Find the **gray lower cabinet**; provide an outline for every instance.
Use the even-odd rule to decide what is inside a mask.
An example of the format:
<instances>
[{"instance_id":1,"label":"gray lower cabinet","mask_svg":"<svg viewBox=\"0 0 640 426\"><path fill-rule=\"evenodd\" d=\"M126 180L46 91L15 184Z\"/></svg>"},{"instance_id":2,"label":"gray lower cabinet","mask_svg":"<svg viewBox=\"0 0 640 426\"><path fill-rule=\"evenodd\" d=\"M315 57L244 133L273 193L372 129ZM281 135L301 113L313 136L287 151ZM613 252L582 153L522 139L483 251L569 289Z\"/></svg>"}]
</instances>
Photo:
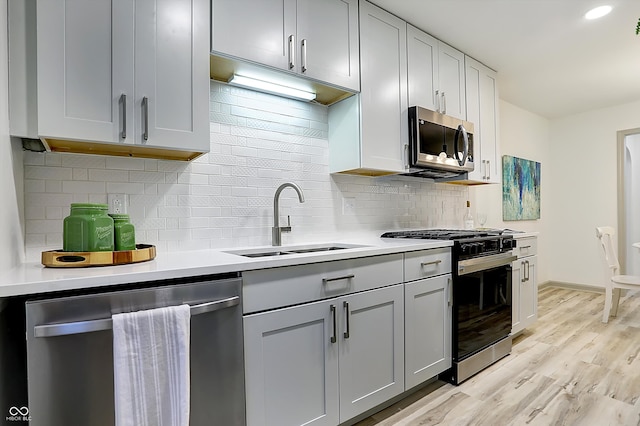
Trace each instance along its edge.
<instances>
[{"instance_id":1,"label":"gray lower cabinet","mask_svg":"<svg viewBox=\"0 0 640 426\"><path fill-rule=\"evenodd\" d=\"M249 425L336 425L384 402L404 391L404 313L403 284L395 285L334 298L245 316L244 325L247 402L247 421Z\"/></svg>"},{"instance_id":2,"label":"gray lower cabinet","mask_svg":"<svg viewBox=\"0 0 640 426\"><path fill-rule=\"evenodd\" d=\"M405 306L405 389L408 390L432 378L451 367L452 345L452 257L450 247L409 252L404 254Z\"/></svg>"},{"instance_id":3,"label":"gray lower cabinet","mask_svg":"<svg viewBox=\"0 0 640 426\"><path fill-rule=\"evenodd\" d=\"M415 281L405 284L405 385L407 390L416 386L444 371L451 367L451 353L452 349L451 332L452 315L451 298L451 275L449 274Z\"/></svg>"},{"instance_id":4,"label":"gray lower cabinet","mask_svg":"<svg viewBox=\"0 0 640 426\"><path fill-rule=\"evenodd\" d=\"M537 295L538 291L536 266L537 262L537 237L523 237L515 236L516 246L514 252L519 258L512 263L512 316L513 320L512 325L512 335L519 333L536 321L538 316L538 311L537 307L538 301Z\"/></svg>"}]
</instances>

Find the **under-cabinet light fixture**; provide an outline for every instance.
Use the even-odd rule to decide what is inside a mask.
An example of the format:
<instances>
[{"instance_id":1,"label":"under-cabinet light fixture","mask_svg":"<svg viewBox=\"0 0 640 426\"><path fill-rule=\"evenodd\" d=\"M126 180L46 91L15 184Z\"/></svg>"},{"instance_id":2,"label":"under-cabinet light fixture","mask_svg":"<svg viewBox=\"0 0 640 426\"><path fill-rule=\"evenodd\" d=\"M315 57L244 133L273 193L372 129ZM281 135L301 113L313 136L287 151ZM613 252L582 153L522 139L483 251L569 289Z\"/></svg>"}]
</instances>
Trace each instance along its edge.
<instances>
[{"instance_id":1,"label":"under-cabinet light fixture","mask_svg":"<svg viewBox=\"0 0 640 426\"><path fill-rule=\"evenodd\" d=\"M603 5L605 6L600 6L592 9L588 11L585 15L585 19L592 20L597 19L606 15L611 12L612 8L612 7L608 5Z\"/></svg>"},{"instance_id":2,"label":"under-cabinet light fixture","mask_svg":"<svg viewBox=\"0 0 640 426\"><path fill-rule=\"evenodd\" d=\"M249 88L263 92L301 100L310 101L316 98L316 94L315 93L302 90L266 81L238 75L234 74L228 81L228 84Z\"/></svg>"}]
</instances>

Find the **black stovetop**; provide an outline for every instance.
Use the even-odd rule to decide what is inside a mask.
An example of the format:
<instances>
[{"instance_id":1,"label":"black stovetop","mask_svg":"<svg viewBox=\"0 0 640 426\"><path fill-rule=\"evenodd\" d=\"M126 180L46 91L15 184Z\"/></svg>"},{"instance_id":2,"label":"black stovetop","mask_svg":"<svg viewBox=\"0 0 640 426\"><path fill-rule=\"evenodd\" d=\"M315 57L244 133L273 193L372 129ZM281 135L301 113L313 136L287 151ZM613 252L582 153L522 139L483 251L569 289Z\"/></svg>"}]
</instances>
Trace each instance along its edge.
<instances>
[{"instance_id":1,"label":"black stovetop","mask_svg":"<svg viewBox=\"0 0 640 426\"><path fill-rule=\"evenodd\" d=\"M500 230L472 230L450 229L426 229L424 230L396 231L387 232L381 235L381 238L398 238L421 239L452 240L466 239L493 236L500 236L503 232Z\"/></svg>"}]
</instances>

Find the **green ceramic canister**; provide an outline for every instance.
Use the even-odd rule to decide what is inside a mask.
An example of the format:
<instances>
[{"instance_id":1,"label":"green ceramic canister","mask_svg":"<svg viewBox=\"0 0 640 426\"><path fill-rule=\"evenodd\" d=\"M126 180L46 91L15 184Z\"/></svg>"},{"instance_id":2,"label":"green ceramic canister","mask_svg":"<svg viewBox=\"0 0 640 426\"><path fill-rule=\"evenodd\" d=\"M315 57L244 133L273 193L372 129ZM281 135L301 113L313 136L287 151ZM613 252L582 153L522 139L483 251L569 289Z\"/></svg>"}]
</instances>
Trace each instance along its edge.
<instances>
[{"instance_id":1,"label":"green ceramic canister","mask_svg":"<svg viewBox=\"0 0 640 426\"><path fill-rule=\"evenodd\" d=\"M114 251L114 221L107 213L109 207L105 204L79 203L72 203L71 208L70 215L65 218L63 224L63 250L76 252L105 251Z\"/></svg>"},{"instance_id":2,"label":"green ceramic canister","mask_svg":"<svg viewBox=\"0 0 640 426\"><path fill-rule=\"evenodd\" d=\"M116 251L131 250L136 250L135 237L135 230L134 225L130 223L129 216L128 214L109 214L112 218L114 222L114 243Z\"/></svg>"}]
</instances>

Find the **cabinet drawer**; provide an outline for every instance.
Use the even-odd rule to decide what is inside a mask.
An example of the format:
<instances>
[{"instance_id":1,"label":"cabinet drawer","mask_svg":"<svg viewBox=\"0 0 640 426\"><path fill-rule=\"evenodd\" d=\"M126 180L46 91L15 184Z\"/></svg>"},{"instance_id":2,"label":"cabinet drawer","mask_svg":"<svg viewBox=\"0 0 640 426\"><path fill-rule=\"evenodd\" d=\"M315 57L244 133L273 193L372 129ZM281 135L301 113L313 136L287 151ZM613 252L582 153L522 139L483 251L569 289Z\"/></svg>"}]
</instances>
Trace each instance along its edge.
<instances>
[{"instance_id":1,"label":"cabinet drawer","mask_svg":"<svg viewBox=\"0 0 640 426\"><path fill-rule=\"evenodd\" d=\"M372 289L402 282L403 276L402 254L386 255L286 267L243 272L243 313L248 313L288 306L320 299Z\"/></svg>"},{"instance_id":2,"label":"cabinet drawer","mask_svg":"<svg viewBox=\"0 0 640 426\"><path fill-rule=\"evenodd\" d=\"M452 267L452 259L451 250L448 246L447 248L424 250L405 253L404 264L404 278L405 282L411 281L415 280L448 273L451 273Z\"/></svg>"},{"instance_id":3,"label":"cabinet drawer","mask_svg":"<svg viewBox=\"0 0 640 426\"><path fill-rule=\"evenodd\" d=\"M528 256L537 255L537 237L527 237L523 238L516 239L516 248L514 249L514 253L518 258Z\"/></svg>"}]
</instances>

